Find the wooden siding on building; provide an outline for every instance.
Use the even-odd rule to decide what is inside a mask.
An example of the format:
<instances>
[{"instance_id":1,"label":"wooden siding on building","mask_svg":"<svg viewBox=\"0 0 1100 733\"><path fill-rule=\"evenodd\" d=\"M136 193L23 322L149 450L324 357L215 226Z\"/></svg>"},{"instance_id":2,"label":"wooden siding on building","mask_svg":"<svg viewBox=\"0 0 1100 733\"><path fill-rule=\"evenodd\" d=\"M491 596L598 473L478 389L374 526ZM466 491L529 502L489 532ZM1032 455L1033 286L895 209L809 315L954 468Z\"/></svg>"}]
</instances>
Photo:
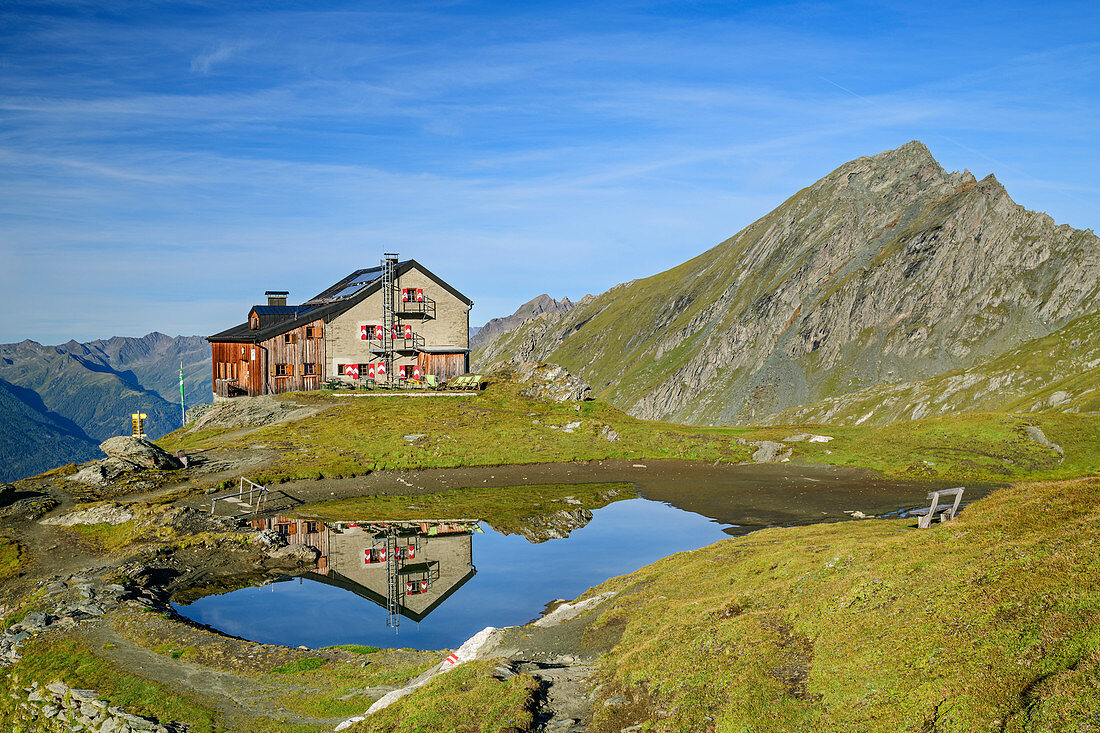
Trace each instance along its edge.
<instances>
[{"instance_id":1,"label":"wooden siding on building","mask_svg":"<svg viewBox=\"0 0 1100 733\"><path fill-rule=\"evenodd\" d=\"M227 388L234 387L252 396L260 394L263 387L263 370L262 353L254 343L221 343L215 342L211 344L212 354L212 375L215 394L223 397L234 396L235 391ZM219 393L219 383L223 389Z\"/></svg>"},{"instance_id":2,"label":"wooden siding on building","mask_svg":"<svg viewBox=\"0 0 1100 733\"><path fill-rule=\"evenodd\" d=\"M214 393L221 397L235 396L235 387L251 396L292 391L319 389L322 382L326 379L324 323L318 320L257 344L249 343L211 343ZM275 376L276 365L286 365L287 376ZM313 364L315 374L306 374L305 364ZM306 338L306 328L313 329L314 338Z\"/></svg>"},{"instance_id":3,"label":"wooden siding on building","mask_svg":"<svg viewBox=\"0 0 1100 733\"><path fill-rule=\"evenodd\" d=\"M447 380L465 374L468 370L468 355L464 353L452 353L432 354L421 352L418 356L418 364L423 375L431 374L442 380Z\"/></svg>"},{"instance_id":4,"label":"wooden siding on building","mask_svg":"<svg viewBox=\"0 0 1100 733\"><path fill-rule=\"evenodd\" d=\"M318 320L278 335L261 343L267 357L267 364L264 376L265 384L264 393L278 393L319 389L322 381L326 378L324 323ZM277 365L286 365L286 376L276 376ZM315 374L305 374L305 364L313 364ZM315 338L306 338L306 328L312 329Z\"/></svg>"}]
</instances>

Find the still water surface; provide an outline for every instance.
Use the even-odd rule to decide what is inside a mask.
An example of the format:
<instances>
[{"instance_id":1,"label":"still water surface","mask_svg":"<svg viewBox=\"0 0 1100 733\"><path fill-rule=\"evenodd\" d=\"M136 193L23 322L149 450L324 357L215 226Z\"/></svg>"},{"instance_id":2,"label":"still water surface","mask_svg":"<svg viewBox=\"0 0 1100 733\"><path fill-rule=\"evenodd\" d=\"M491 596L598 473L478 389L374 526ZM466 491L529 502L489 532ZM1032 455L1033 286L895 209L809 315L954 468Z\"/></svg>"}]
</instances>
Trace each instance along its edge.
<instances>
[{"instance_id":1,"label":"still water surface","mask_svg":"<svg viewBox=\"0 0 1100 733\"><path fill-rule=\"evenodd\" d=\"M302 577L257 588L248 588L205 598L175 609L182 615L230 634L255 641L316 648L340 643L428 649L454 648L484 627L523 624L537 617L550 599L571 599L610 577L627 573L674 553L698 548L730 536L724 531L736 528L660 502L639 498L615 502L593 513L593 520L567 537L534 544L519 535L501 535L483 523L484 534L472 534L472 559L477 572L448 595L418 623L403 616L397 629L387 628L385 606L344 589ZM426 538L429 547L439 538Z\"/></svg>"},{"instance_id":2,"label":"still water surface","mask_svg":"<svg viewBox=\"0 0 1100 733\"><path fill-rule=\"evenodd\" d=\"M322 565L312 577L288 579L260 588L247 588L199 600L176 610L182 615L227 633L256 641L314 648L349 643L429 649L453 648L484 627L523 624L537 617L551 599L570 599L610 577L627 573L674 553L701 547L723 538L768 526L844 520L855 510L878 516L923 503L927 491L947 484L889 480L853 469L784 465L715 466L683 461L648 462L648 466L619 461L427 470L397 474L383 472L342 482L344 495L380 493L389 484L436 490L459 487L631 481L642 498L618 501L594 512L592 521L563 538L535 544L518 535L500 535L483 523L484 534L460 533L447 537L416 534L414 558L401 558L398 592L388 591L386 562L364 563L364 547L378 547L377 530L346 526L310 543L322 550ZM396 629L387 626L387 597L399 597L405 614ZM986 494L991 486L967 486L967 502ZM316 490L315 482L291 487L293 491ZM321 498L338 484L321 486Z\"/></svg>"}]
</instances>

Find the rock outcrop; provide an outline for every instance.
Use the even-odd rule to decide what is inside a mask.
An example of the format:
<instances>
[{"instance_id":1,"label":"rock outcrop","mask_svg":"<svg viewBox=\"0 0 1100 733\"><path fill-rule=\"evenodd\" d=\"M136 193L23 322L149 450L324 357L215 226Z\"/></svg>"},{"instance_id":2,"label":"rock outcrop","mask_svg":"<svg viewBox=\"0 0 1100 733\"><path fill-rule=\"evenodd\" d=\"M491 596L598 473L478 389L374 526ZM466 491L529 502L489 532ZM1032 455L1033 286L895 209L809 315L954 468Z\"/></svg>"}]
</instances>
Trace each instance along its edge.
<instances>
[{"instance_id":1,"label":"rock outcrop","mask_svg":"<svg viewBox=\"0 0 1100 733\"><path fill-rule=\"evenodd\" d=\"M566 313L532 319L493 340L474 355L481 364L513 358L559 363L593 385L594 394L640 417L704 424L751 423L786 410L870 388L921 379L978 365L1100 309L1100 241L1093 232L1074 229L1015 204L993 175L978 182L969 172L946 173L919 141L847 163L718 246L672 270L587 297Z\"/></svg>"},{"instance_id":2,"label":"rock outcrop","mask_svg":"<svg viewBox=\"0 0 1100 733\"><path fill-rule=\"evenodd\" d=\"M592 520L593 515L590 510L582 508L568 510L561 510L525 519L522 524L516 529L516 533L522 536L535 545L549 540L567 538L573 530L585 527Z\"/></svg>"},{"instance_id":3,"label":"rock outcrop","mask_svg":"<svg viewBox=\"0 0 1100 733\"><path fill-rule=\"evenodd\" d=\"M494 366L493 371L527 385L521 393L527 396L553 402L585 401L591 398L591 386L579 378L573 376L561 365L527 361L516 361Z\"/></svg>"},{"instance_id":4,"label":"rock outcrop","mask_svg":"<svg viewBox=\"0 0 1100 733\"><path fill-rule=\"evenodd\" d=\"M109 457L121 462L131 464L134 468L141 469L173 470L183 468L180 460L146 439L129 436L118 436L109 439L100 444L99 448Z\"/></svg>"},{"instance_id":5,"label":"rock outcrop","mask_svg":"<svg viewBox=\"0 0 1100 733\"><path fill-rule=\"evenodd\" d=\"M193 422L189 424L188 432L217 428L258 427L307 417L318 412L321 408L293 404L272 396L258 396L256 397L242 397L215 403L212 407L204 408Z\"/></svg>"},{"instance_id":6,"label":"rock outcrop","mask_svg":"<svg viewBox=\"0 0 1100 733\"><path fill-rule=\"evenodd\" d=\"M85 509L79 510L57 517L40 520L42 524L65 526L102 524L119 525L134 519L134 514L127 507L111 504L101 504Z\"/></svg>"}]
</instances>

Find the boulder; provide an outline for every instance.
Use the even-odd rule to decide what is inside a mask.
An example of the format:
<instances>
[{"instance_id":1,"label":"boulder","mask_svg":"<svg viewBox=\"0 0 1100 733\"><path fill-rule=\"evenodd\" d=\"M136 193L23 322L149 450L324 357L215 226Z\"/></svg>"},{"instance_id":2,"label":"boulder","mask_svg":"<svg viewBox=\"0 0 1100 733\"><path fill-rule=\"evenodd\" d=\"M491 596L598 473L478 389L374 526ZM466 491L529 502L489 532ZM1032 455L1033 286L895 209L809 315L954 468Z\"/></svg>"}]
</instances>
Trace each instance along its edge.
<instances>
[{"instance_id":1,"label":"boulder","mask_svg":"<svg viewBox=\"0 0 1100 733\"><path fill-rule=\"evenodd\" d=\"M1064 458L1064 449L1058 444L1052 441L1048 438L1040 427L1032 425L1026 425L1024 429L1028 437L1032 440L1046 447L1055 453Z\"/></svg>"},{"instance_id":2,"label":"boulder","mask_svg":"<svg viewBox=\"0 0 1100 733\"><path fill-rule=\"evenodd\" d=\"M182 464L178 459L147 440L130 436L118 436L109 439L100 444L99 448L110 457L133 465L139 468L151 468L161 470L170 470L182 468Z\"/></svg>"},{"instance_id":3,"label":"boulder","mask_svg":"<svg viewBox=\"0 0 1100 733\"><path fill-rule=\"evenodd\" d=\"M74 481L96 486L102 486L107 484L126 473L135 469L135 464L115 458L108 458L91 461L75 474L67 478Z\"/></svg>"},{"instance_id":4,"label":"boulder","mask_svg":"<svg viewBox=\"0 0 1100 733\"><path fill-rule=\"evenodd\" d=\"M286 537L273 529L266 529L257 533L256 538L267 550L275 550L286 546L287 542Z\"/></svg>"},{"instance_id":5,"label":"boulder","mask_svg":"<svg viewBox=\"0 0 1100 733\"><path fill-rule=\"evenodd\" d=\"M517 381L530 384L522 393L527 396L554 402L583 401L591 399L591 388L588 383L572 375L563 367L557 364L528 361L513 361L502 367L506 371L510 371Z\"/></svg>"},{"instance_id":6,"label":"boulder","mask_svg":"<svg viewBox=\"0 0 1100 733\"><path fill-rule=\"evenodd\" d=\"M41 520L42 524L61 526L104 524L119 525L134 519L134 514L127 507L110 504L101 504L87 509L78 510L61 516Z\"/></svg>"},{"instance_id":7,"label":"boulder","mask_svg":"<svg viewBox=\"0 0 1100 733\"><path fill-rule=\"evenodd\" d=\"M192 432L214 428L259 427L304 418L315 414L324 408L320 406L304 406L290 403L271 395L265 395L248 398L242 397L215 403L209 408L204 409L189 427L187 431Z\"/></svg>"},{"instance_id":8,"label":"boulder","mask_svg":"<svg viewBox=\"0 0 1100 733\"><path fill-rule=\"evenodd\" d=\"M318 550L308 545L300 544L290 544L281 548L269 551L268 555L271 559L281 563L287 562L299 565L311 565L315 563L320 554Z\"/></svg>"},{"instance_id":9,"label":"boulder","mask_svg":"<svg viewBox=\"0 0 1100 733\"><path fill-rule=\"evenodd\" d=\"M767 440L752 442L758 449L752 454L752 460L757 463L776 463L788 461L793 453L793 449L782 450L786 447L783 443Z\"/></svg>"}]
</instances>

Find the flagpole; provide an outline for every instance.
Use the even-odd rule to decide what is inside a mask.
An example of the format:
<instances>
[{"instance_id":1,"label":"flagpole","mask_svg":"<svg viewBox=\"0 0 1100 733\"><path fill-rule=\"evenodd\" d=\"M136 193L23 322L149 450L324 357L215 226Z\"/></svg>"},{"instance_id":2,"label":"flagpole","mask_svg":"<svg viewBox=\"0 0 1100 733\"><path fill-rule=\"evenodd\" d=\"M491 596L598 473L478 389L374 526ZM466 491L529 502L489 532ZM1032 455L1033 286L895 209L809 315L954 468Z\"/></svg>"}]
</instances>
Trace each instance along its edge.
<instances>
[{"instance_id":1,"label":"flagpole","mask_svg":"<svg viewBox=\"0 0 1100 733\"><path fill-rule=\"evenodd\" d=\"M183 364L181 360L179 375L179 384L181 400L181 427L186 426L186 414L184 390L183 369Z\"/></svg>"}]
</instances>

